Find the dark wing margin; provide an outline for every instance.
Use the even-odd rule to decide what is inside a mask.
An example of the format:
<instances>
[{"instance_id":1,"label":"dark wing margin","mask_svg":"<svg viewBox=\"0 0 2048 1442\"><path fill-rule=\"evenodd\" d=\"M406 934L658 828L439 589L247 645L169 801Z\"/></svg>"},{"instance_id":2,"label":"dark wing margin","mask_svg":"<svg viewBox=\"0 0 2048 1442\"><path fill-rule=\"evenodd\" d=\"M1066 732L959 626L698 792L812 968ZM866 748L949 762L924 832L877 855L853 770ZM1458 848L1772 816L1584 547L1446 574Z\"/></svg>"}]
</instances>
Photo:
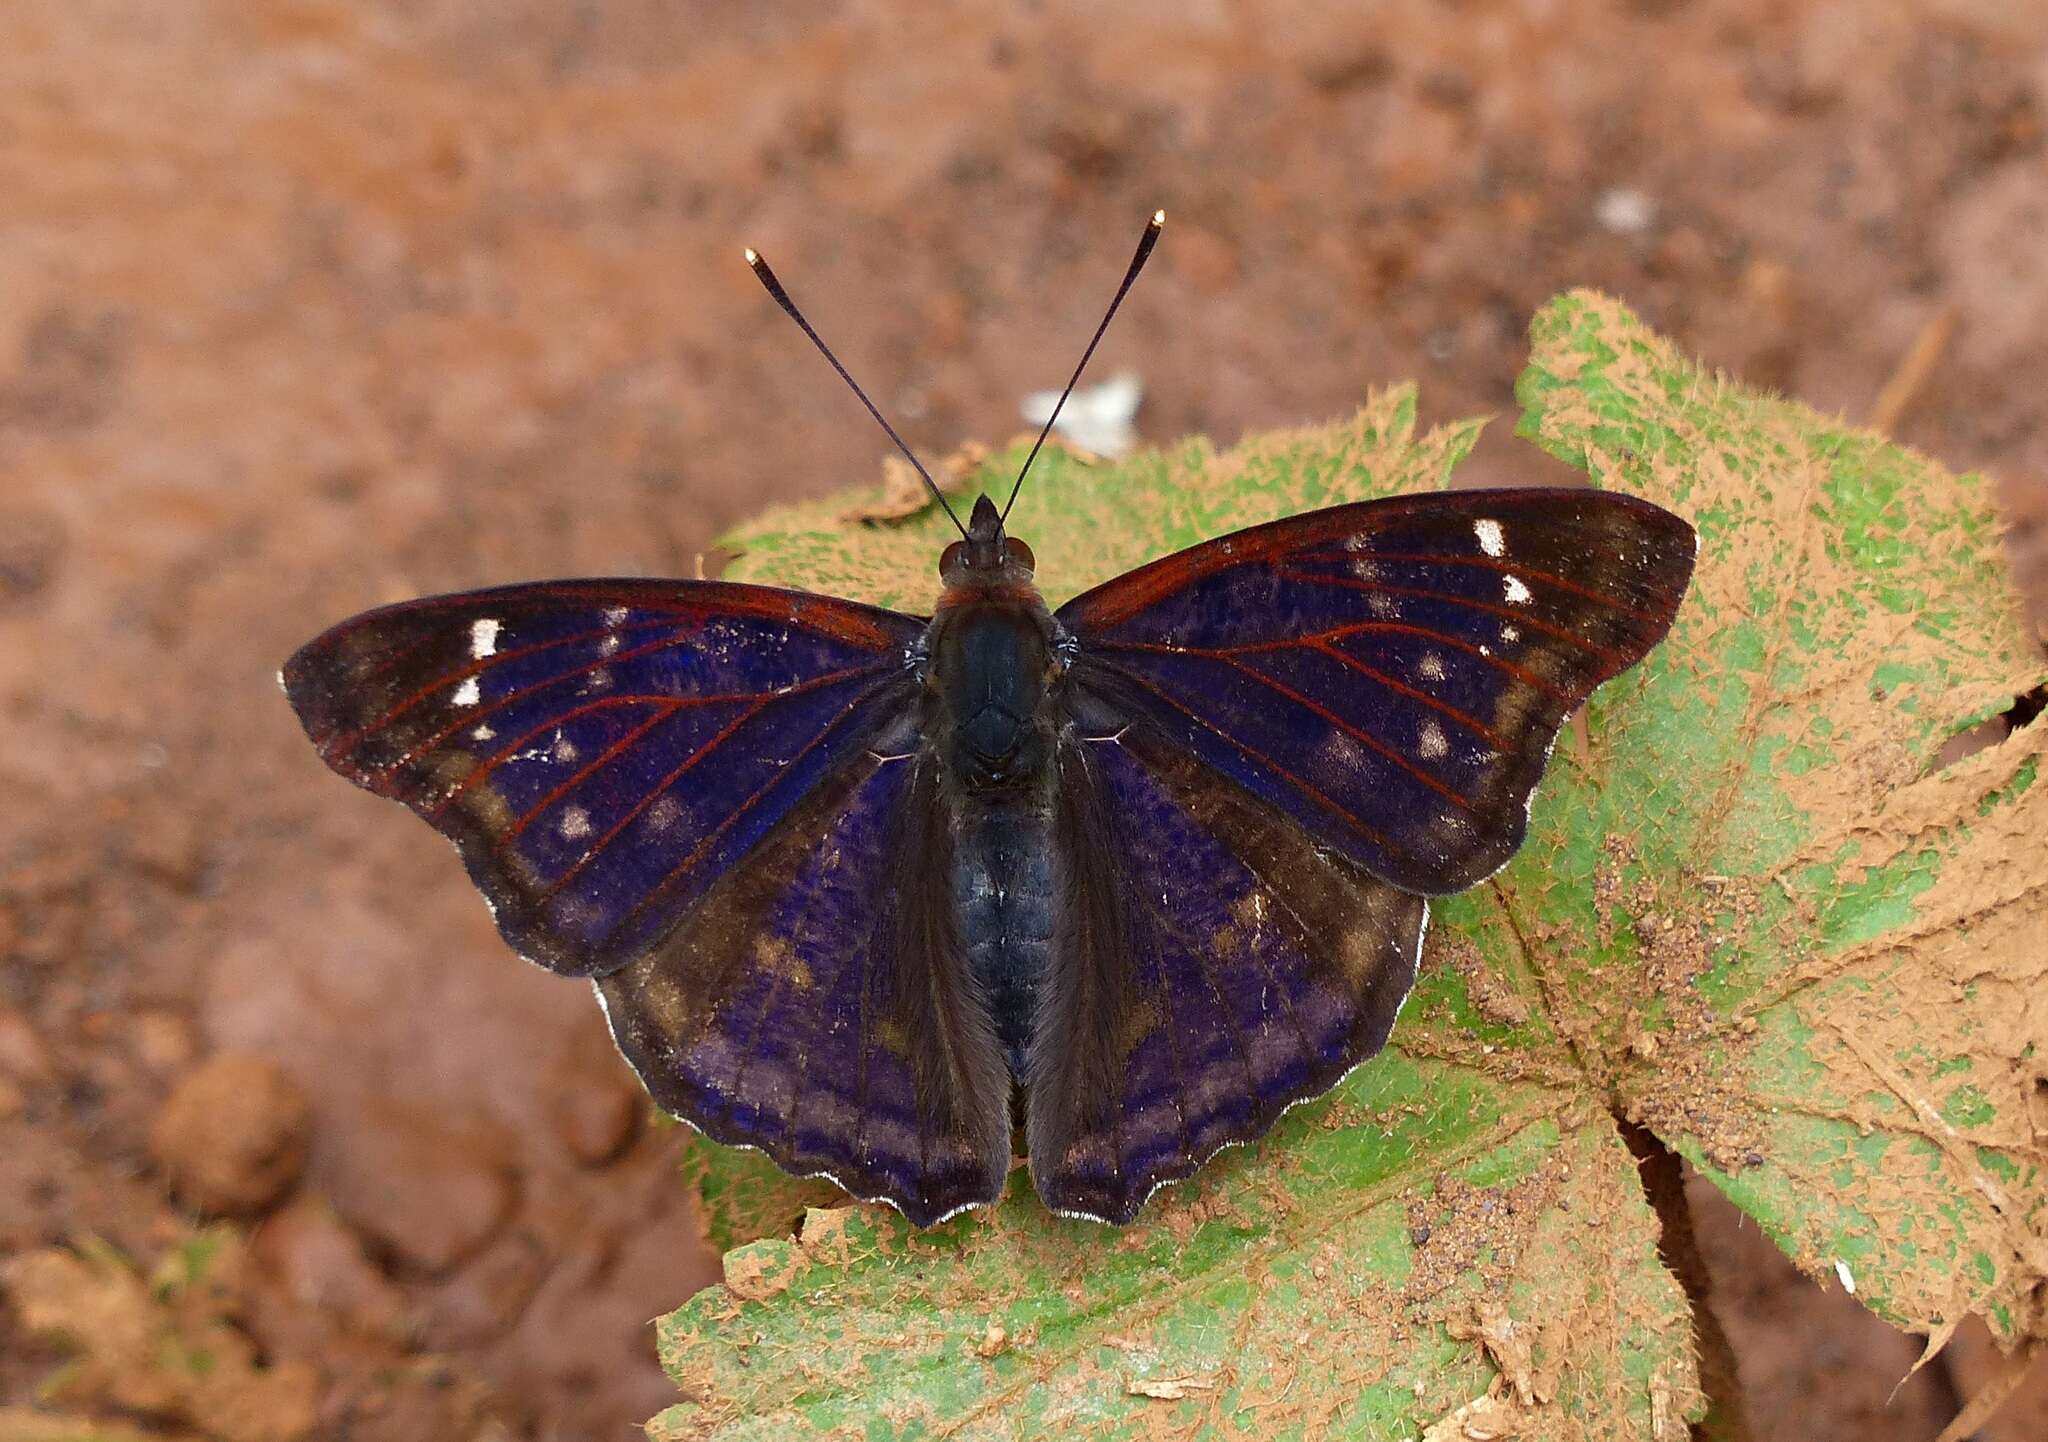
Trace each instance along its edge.
<instances>
[{"instance_id":1,"label":"dark wing margin","mask_svg":"<svg viewBox=\"0 0 2048 1442\"><path fill-rule=\"evenodd\" d=\"M595 983L619 1047L661 1106L721 1142L758 1148L788 1172L829 1177L858 1197L889 1202L922 1227L999 1197L1010 1165L1010 1080L989 1016L961 952L945 866L946 824L938 808L931 760L924 754L894 761L868 756L813 793L744 866L723 876L685 920L652 951Z\"/></svg>"},{"instance_id":2,"label":"dark wing margin","mask_svg":"<svg viewBox=\"0 0 2048 1442\"><path fill-rule=\"evenodd\" d=\"M1063 1214L1127 1224L1159 1185L1189 1176L1220 1149L1262 1137L1289 1106L1319 1095L1383 1047L1414 978L1428 903L1370 875L1201 762L1142 718L1111 742L1070 738L1061 748L1056 853L1065 905L1043 989L1030 1058L1027 1127L1033 1182L1048 1206Z\"/></svg>"},{"instance_id":3,"label":"dark wing margin","mask_svg":"<svg viewBox=\"0 0 2048 1442\"><path fill-rule=\"evenodd\" d=\"M1530 799L1562 722L1600 684L1640 661L1665 635L1690 582L1697 540L1686 521L1638 498L1583 488L1428 493L1330 508L1232 534L1152 563L1071 600L1056 615L1076 638L1075 684L1105 696L1381 879L1425 895L1459 891L1499 869L1523 842Z\"/></svg>"},{"instance_id":4,"label":"dark wing margin","mask_svg":"<svg viewBox=\"0 0 2048 1442\"><path fill-rule=\"evenodd\" d=\"M564 975L602 976L641 955L822 784L910 717L905 657L924 623L892 612L794 592L718 582L621 580L539 583L419 600L370 612L334 627L292 656L281 675L288 698L327 765L357 785L404 803L454 842L508 942L525 957Z\"/></svg>"}]
</instances>

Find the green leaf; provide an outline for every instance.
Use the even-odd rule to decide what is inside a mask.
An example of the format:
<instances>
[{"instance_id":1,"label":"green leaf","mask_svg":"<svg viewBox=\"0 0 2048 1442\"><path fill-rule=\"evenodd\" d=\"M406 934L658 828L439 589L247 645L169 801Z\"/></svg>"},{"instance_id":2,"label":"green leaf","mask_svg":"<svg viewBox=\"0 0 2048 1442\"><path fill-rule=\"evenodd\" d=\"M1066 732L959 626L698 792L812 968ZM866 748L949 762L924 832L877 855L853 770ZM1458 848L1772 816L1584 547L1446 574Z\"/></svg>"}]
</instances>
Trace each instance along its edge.
<instances>
[{"instance_id":1,"label":"green leaf","mask_svg":"<svg viewBox=\"0 0 2048 1442\"><path fill-rule=\"evenodd\" d=\"M2044 1130L2048 1125L2047 789L2034 787L2048 730L2035 725L1946 769L1935 769L1941 744L2044 681L2010 587L1985 484L1798 406L1734 388L1686 363L1617 304L1574 293L1537 318L1534 361L1520 384L1524 434L1608 483L1692 514L1703 536L1697 591L1629 714L1628 752L1605 769L1611 844L1600 857L1566 845L1601 899L1579 897L1583 920L1634 940L1562 962L1573 1030L1598 1041L1604 1085L1707 1172L1812 1275L1848 1279L1879 1316L1923 1332L1977 1313L2006 1341L2048 1333L2039 1286L2048 1271ZM1596 972L1624 966L1650 982L1611 1001ZM1638 1028L1653 1042L1647 1058L1613 1048Z\"/></svg>"},{"instance_id":2,"label":"green leaf","mask_svg":"<svg viewBox=\"0 0 2048 1442\"><path fill-rule=\"evenodd\" d=\"M1611 301L1574 294L1539 315L1522 432L1610 483L1693 516L1704 538L1697 587L1668 643L1589 706L1586 744L1560 743L1519 858L1490 883L1439 906L1422 979L1387 1052L1253 1147L1224 1154L1121 1231L1049 1217L1019 1174L1002 1205L920 1234L878 1207L812 1211L795 1240L766 1228L727 1258L727 1279L662 1321L659 1345L686 1398L649 1425L654 1437L1413 1436L1472 1407L1529 1435L1678 1436L1701 1408L1684 1296L1656 1258L1655 1227L1613 1117L1631 1115L1693 1158L1816 1276L1849 1275L1881 1314L1923 1329L1978 1311L2006 1338L2041 1335L2043 1148L2034 1130L2048 1048L2041 854L2048 788L2034 788L2044 727L1937 772L1940 743L2043 679L2005 587L1982 485L1805 411L1705 377ZM1350 422L1254 438L1223 454L1198 441L1108 466L1049 456L1016 513L1052 603L1153 556L1235 528L1319 505L1441 486L1478 434L1471 422L1415 436L1413 391L1378 394ZM836 502L775 512L735 536L735 575L923 610L946 523L931 514L893 530L841 525ZM983 485L998 487L1015 454L994 460Z\"/></svg>"}]
</instances>

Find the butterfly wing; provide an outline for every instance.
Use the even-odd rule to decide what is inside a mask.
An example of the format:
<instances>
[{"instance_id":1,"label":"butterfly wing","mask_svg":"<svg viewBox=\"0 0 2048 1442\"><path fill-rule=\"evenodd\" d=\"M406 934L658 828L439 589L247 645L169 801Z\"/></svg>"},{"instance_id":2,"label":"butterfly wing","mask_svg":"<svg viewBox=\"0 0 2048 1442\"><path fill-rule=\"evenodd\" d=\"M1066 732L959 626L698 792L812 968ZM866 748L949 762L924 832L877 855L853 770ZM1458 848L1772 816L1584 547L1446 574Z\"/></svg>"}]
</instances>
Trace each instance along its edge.
<instances>
[{"instance_id":1,"label":"butterfly wing","mask_svg":"<svg viewBox=\"0 0 2048 1442\"><path fill-rule=\"evenodd\" d=\"M1288 1105L1319 1094L1383 1046L1413 981L1429 895L1465 888L1504 864L1524 837L1528 802L1561 722L1598 684L1638 661L1665 634L1690 578L1695 537L1684 521L1630 497L1572 490L1441 493L1333 508L1228 536L1112 580L1059 610L1076 646L1068 677L1072 727L1063 750L1057 848L1068 905L1032 1047L1028 1122L1034 1181L1050 1206L1073 1213L1126 1222L1159 1183L1188 1175L1220 1147L1261 1137Z\"/></svg>"},{"instance_id":2,"label":"butterfly wing","mask_svg":"<svg viewBox=\"0 0 2048 1442\"><path fill-rule=\"evenodd\" d=\"M923 628L916 619L835 600L736 584L672 581L592 581L525 585L415 601L371 612L336 626L291 657L282 674L287 695L327 765L362 787L404 803L454 841L509 944L535 962L565 975L604 975L642 953L817 786L908 714L905 654Z\"/></svg>"},{"instance_id":3,"label":"butterfly wing","mask_svg":"<svg viewBox=\"0 0 2048 1442\"><path fill-rule=\"evenodd\" d=\"M1074 740L1063 746L1056 829L1065 904L1029 1062L1027 1128L1034 1183L1047 1205L1065 1214L1128 1223L1157 1185L1188 1176L1219 1149L1262 1136L1289 1105L1322 1092L1383 1045L1414 979L1427 904L1317 844L1297 823L1203 763L1152 722L1123 724L1116 742Z\"/></svg>"},{"instance_id":4,"label":"butterfly wing","mask_svg":"<svg viewBox=\"0 0 2048 1442\"><path fill-rule=\"evenodd\" d=\"M554 971L596 978L617 1042L662 1106L724 1142L758 1147L789 1171L829 1174L860 1196L891 1201L921 1223L999 1194L1009 1161L1009 1079L954 936L942 865L919 865L944 845L929 761L880 759L916 746L915 683L906 661L925 623L890 612L806 594L722 583L596 580L519 586L406 603L346 621L296 653L283 672L287 694L327 764L358 785L403 802L454 841L513 948Z\"/></svg>"},{"instance_id":5,"label":"butterfly wing","mask_svg":"<svg viewBox=\"0 0 2048 1442\"><path fill-rule=\"evenodd\" d=\"M1666 633L1690 579L1697 538L1683 519L1633 497L1579 488L1428 493L1331 508L1229 535L1133 571L1071 601L1056 614L1077 640L1073 684L1157 725L1211 767L1265 800L1374 875L1412 892L1441 895L1468 887L1503 866L1524 839L1528 803L1561 723L1599 684L1639 661Z\"/></svg>"},{"instance_id":6,"label":"butterfly wing","mask_svg":"<svg viewBox=\"0 0 2048 1442\"><path fill-rule=\"evenodd\" d=\"M659 1104L722 1142L756 1147L798 1175L825 1174L859 1197L890 1201L921 1227L999 1196L1009 1168L1011 1083L987 1009L965 962L947 882L949 834L938 800L933 759L924 753L894 761L868 756L805 801L795 819L726 876L658 947L596 983L617 1041Z\"/></svg>"}]
</instances>

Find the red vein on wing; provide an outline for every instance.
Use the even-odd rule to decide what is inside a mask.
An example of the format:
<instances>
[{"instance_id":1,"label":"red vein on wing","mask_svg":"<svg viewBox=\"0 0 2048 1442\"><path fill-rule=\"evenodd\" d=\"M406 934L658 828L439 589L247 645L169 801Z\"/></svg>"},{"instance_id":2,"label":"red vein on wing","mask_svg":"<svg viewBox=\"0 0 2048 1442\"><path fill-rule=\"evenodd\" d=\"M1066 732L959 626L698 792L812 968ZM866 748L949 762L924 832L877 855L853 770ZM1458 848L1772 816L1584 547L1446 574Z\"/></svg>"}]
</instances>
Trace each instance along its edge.
<instances>
[{"instance_id":1,"label":"red vein on wing","mask_svg":"<svg viewBox=\"0 0 2048 1442\"><path fill-rule=\"evenodd\" d=\"M571 776L558 784L522 814L506 832L494 840L493 851L500 852L517 839L537 816L548 809L604 766L637 743L649 730L672 718L684 708L680 703L671 702L608 746ZM759 706L747 714L758 714Z\"/></svg>"},{"instance_id":2,"label":"red vein on wing","mask_svg":"<svg viewBox=\"0 0 2048 1442\"><path fill-rule=\"evenodd\" d=\"M1368 551L1344 554L1375 564L1387 562L1476 567L1519 578L1525 582L1537 582L1602 603L1610 609L1650 624L1663 624L1670 618L1655 612L1642 610L1627 604L1604 591L1588 587L1552 573L1529 569L1509 558L1498 558L1482 555L1379 552Z\"/></svg>"},{"instance_id":3,"label":"red vein on wing","mask_svg":"<svg viewBox=\"0 0 2048 1442\"><path fill-rule=\"evenodd\" d=\"M1251 666L1230 656L1217 656L1218 660L1301 706L1354 739L1376 751L1423 783L1463 809L1471 810L1471 804L1464 796L1432 774L1420 768L1375 735L1351 723L1332 709Z\"/></svg>"},{"instance_id":4,"label":"red vein on wing","mask_svg":"<svg viewBox=\"0 0 2048 1442\"><path fill-rule=\"evenodd\" d=\"M1556 685L1547 679L1472 642L1428 628L1397 622L1369 621L1333 628L1301 639L1326 644L1341 641L1358 634L1397 634L1421 637L1463 652L1491 667L1504 672L1570 706L1576 706L1584 696ZM1237 652L1275 649L1294 644L1291 640L1226 648Z\"/></svg>"},{"instance_id":5,"label":"red vein on wing","mask_svg":"<svg viewBox=\"0 0 2048 1442\"><path fill-rule=\"evenodd\" d=\"M1330 657L1339 663L1437 711L1484 740L1496 750L1510 749L1491 728L1464 710L1399 680L1328 644L1322 633L1290 640L1214 648L1196 647L1175 647L1154 643L1105 643L1099 649L1122 649L1185 656L1210 657L1234 664L1233 657L1250 654L1265 654L1302 649ZM1263 678L1265 673L1253 672Z\"/></svg>"},{"instance_id":6,"label":"red vein on wing","mask_svg":"<svg viewBox=\"0 0 2048 1442\"><path fill-rule=\"evenodd\" d=\"M856 669L817 679L755 703L716 732L652 787L539 896L543 905L598 858L621 833L677 781L741 728L768 708L773 701L875 668ZM678 872L692 866L705 847L711 844L798 760L833 728L829 726L785 763L768 782L745 801L703 840L700 846L619 921L621 925L655 893L666 887ZM873 690L872 686L849 706L849 710Z\"/></svg>"},{"instance_id":7,"label":"red vein on wing","mask_svg":"<svg viewBox=\"0 0 2048 1442\"><path fill-rule=\"evenodd\" d=\"M867 687L851 701L831 723L789 757L762 784L702 839L697 846L617 920L594 951L602 952L618 932L681 877L689 872L713 846L805 757L828 739L838 727L888 680L886 676ZM756 711L737 719L654 786L569 869L547 887L536 900L542 906L594 861L621 832L705 754L770 703L764 702Z\"/></svg>"},{"instance_id":8,"label":"red vein on wing","mask_svg":"<svg viewBox=\"0 0 2048 1442\"><path fill-rule=\"evenodd\" d=\"M365 772L372 776L402 767L464 728L532 698L539 692L627 660L679 643L672 637L662 641L602 657L581 667L571 669L521 687L485 705L463 708L459 716L423 740L412 743L400 755ZM677 709L767 700L881 668L871 665L849 667L814 678L783 691L754 690L673 697L649 695L641 692L619 693L617 701L672 702ZM581 706L543 721L535 731L558 725L587 709ZM506 755L517 747L506 748Z\"/></svg>"},{"instance_id":9,"label":"red vein on wing","mask_svg":"<svg viewBox=\"0 0 2048 1442\"><path fill-rule=\"evenodd\" d=\"M1176 698L1168 691L1139 673L1126 667L1116 666L1116 673L1142 686L1170 706L1213 733L1241 753L1262 765L1384 849L1403 856L1412 854L1388 836L1367 824L1326 795L1313 784L1294 774L1261 752L1243 743Z\"/></svg>"},{"instance_id":10,"label":"red vein on wing","mask_svg":"<svg viewBox=\"0 0 2048 1442\"><path fill-rule=\"evenodd\" d=\"M665 703L677 698L658 698L634 693L607 696L584 702L564 712L547 717L501 747L487 759L480 762L428 810L418 812L431 823L458 797L516 757L520 751L544 732L560 729L583 716L620 706L640 706ZM395 793L395 799L407 802L431 779L430 775L415 778L414 783Z\"/></svg>"},{"instance_id":11,"label":"red vein on wing","mask_svg":"<svg viewBox=\"0 0 2048 1442\"><path fill-rule=\"evenodd\" d=\"M472 659L466 666L437 675L434 680L393 704L377 719L325 742L326 753L336 761L346 757L362 740L382 730L401 715L448 688L503 663L561 647L634 630L662 627L673 631L673 620L667 617L648 621L627 623L617 627L602 627L494 653L491 657ZM637 657L678 642L681 638L671 633L654 642L605 656L579 670L565 672L512 693L514 697L534 687ZM449 729L459 729L462 723L483 713L474 708L463 708L464 718Z\"/></svg>"},{"instance_id":12,"label":"red vein on wing","mask_svg":"<svg viewBox=\"0 0 2048 1442\"><path fill-rule=\"evenodd\" d=\"M1464 607L1507 619L1514 623L1570 642L1582 649L1616 663L1623 670L1638 658L1593 641L1570 630L1542 620L1532 615L1527 607L1517 608L1423 588L1397 586L1345 577L1280 569L1275 573L1280 579L1338 587L1344 589L1430 600Z\"/></svg>"}]
</instances>

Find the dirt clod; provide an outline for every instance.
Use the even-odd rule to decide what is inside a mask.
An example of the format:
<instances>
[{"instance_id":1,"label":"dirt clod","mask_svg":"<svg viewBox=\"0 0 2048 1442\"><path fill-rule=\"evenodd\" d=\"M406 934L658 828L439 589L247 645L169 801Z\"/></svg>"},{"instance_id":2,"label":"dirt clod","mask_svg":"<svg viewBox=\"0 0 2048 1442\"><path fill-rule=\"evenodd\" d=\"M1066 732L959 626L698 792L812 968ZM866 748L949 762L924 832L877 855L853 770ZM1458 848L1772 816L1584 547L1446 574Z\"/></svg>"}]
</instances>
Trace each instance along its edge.
<instances>
[{"instance_id":1,"label":"dirt clod","mask_svg":"<svg viewBox=\"0 0 2048 1442\"><path fill-rule=\"evenodd\" d=\"M509 1217L516 1197L502 1155L484 1134L459 1132L435 1118L393 1103L371 1103L380 1125L354 1133L318 1168L321 1183L339 1215L374 1247L405 1266L431 1274L445 1274L481 1250Z\"/></svg>"},{"instance_id":2,"label":"dirt clod","mask_svg":"<svg viewBox=\"0 0 2048 1442\"><path fill-rule=\"evenodd\" d=\"M617 1158L633 1141L650 1108L645 1093L628 1078L612 1071L563 1076L551 1099L550 1116L555 1136L571 1155L586 1166L600 1166Z\"/></svg>"},{"instance_id":3,"label":"dirt clod","mask_svg":"<svg viewBox=\"0 0 2048 1442\"><path fill-rule=\"evenodd\" d=\"M405 1305L401 1294L370 1260L358 1239L320 1199L302 1194L266 1219L251 1240L252 1263L265 1284L258 1296L277 1300L256 1315L255 1329L273 1349L294 1353L313 1352L339 1334L363 1334L391 1340L400 1340L405 1330Z\"/></svg>"},{"instance_id":4,"label":"dirt clod","mask_svg":"<svg viewBox=\"0 0 2048 1442\"><path fill-rule=\"evenodd\" d=\"M268 1058L228 1051L214 1056L178 1084L160 1110L150 1130L150 1152L176 1192L199 1211L222 1216L258 1213L277 1201L298 1178L305 1156L308 1121L307 1103L296 1085Z\"/></svg>"}]
</instances>

